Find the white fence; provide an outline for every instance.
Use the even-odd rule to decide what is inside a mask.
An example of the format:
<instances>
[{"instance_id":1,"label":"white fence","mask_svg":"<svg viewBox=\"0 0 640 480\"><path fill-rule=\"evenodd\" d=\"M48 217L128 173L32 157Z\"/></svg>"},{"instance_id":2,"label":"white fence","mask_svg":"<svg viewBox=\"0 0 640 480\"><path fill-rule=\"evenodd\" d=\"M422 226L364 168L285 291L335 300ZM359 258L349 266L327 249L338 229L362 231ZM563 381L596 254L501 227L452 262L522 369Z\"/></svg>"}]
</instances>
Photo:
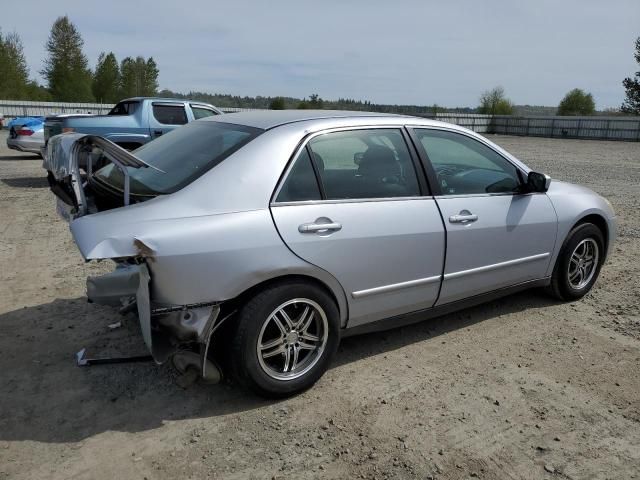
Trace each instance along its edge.
<instances>
[{"instance_id":1,"label":"white fence","mask_svg":"<svg viewBox=\"0 0 640 480\"><path fill-rule=\"evenodd\" d=\"M459 125L480 133L495 133L509 135L588 139L598 139L640 141L640 117L604 117L596 116L574 117L560 117L554 116L532 117L496 116L473 114L439 113L435 115L423 115L423 117ZM0 114L6 117L25 116L44 116L65 113L80 113L107 114L114 104L45 102L36 102L5 100L0 100ZM226 113L259 110L244 108L220 108Z\"/></svg>"},{"instance_id":2,"label":"white fence","mask_svg":"<svg viewBox=\"0 0 640 480\"><path fill-rule=\"evenodd\" d=\"M4 100L0 100L0 115L4 115L4 117L33 116L46 116L60 114L78 113L87 114L106 114L115 104L85 103L43 102ZM224 113L229 113L254 110L255 109L237 108L220 108Z\"/></svg>"}]
</instances>

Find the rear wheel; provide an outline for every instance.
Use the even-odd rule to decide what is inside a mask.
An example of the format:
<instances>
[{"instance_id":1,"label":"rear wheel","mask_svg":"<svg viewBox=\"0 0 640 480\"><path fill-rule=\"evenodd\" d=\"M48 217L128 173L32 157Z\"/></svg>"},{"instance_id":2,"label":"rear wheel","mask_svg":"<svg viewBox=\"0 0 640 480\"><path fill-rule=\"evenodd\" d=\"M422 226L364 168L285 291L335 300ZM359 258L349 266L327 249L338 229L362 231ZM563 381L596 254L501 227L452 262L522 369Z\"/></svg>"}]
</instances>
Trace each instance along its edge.
<instances>
[{"instance_id":1,"label":"rear wheel","mask_svg":"<svg viewBox=\"0 0 640 480\"><path fill-rule=\"evenodd\" d=\"M248 301L241 311L238 320L238 325L232 345L232 359L234 376L242 383L262 395L272 397L280 397L293 394L312 386L327 369L339 343L339 313L334 301L324 289L310 283L296 281L277 284L267 288Z\"/></svg>"},{"instance_id":2,"label":"rear wheel","mask_svg":"<svg viewBox=\"0 0 640 480\"><path fill-rule=\"evenodd\" d=\"M604 241L602 233L599 228L589 222L577 226L571 231L557 259L549 289L551 294L560 300L572 300L581 298L589 292L597 278L603 261L604 251Z\"/></svg>"}]
</instances>

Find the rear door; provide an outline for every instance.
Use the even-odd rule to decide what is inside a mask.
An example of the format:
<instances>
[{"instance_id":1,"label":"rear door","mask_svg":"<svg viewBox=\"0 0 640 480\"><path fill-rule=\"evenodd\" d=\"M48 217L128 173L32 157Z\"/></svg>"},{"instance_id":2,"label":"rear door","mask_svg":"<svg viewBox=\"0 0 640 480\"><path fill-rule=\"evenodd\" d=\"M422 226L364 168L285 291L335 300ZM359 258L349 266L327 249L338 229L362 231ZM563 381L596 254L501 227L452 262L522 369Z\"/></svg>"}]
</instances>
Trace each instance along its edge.
<instances>
[{"instance_id":1,"label":"rear door","mask_svg":"<svg viewBox=\"0 0 640 480\"><path fill-rule=\"evenodd\" d=\"M556 240L557 217L551 202L545 193L517 193L525 175L516 166L487 144L465 134L445 129L425 129L417 128L412 131L418 147L427 160L427 167L436 191L436 200L441 210L447 232L447 250L443 282L438 305L491 291L543 278L547 270Z\"/></svg>"},{"instance_id":2,"label":"rear door","mask_svg":"<svg viewBox=\"0 0 640 480\"><path fill-rule=\"evenodd\" d=\"M343 285L349 304L349 327L387 317L431 307L437 298L443 265L445 242L444 228L435 202L426 189L426 182L416 174L415 154L410 150L403 129L397 128L367 128L326 132L312 136L300 149L275 195L271 207L272 214L280 235L292 251L303 259L331 273Z\"/></svg>"},{"instance_id":3,"label":"rear door","mask_svg":"<svg viewBox=\"0 0 640 480\"><path fill-rule=\"evenodd\" d=\"M148 115L150 134L152 138L156 138L188 122L187 112L184 104L180 103L162 102L153 101Z\"/></svg>"}]
</instances>

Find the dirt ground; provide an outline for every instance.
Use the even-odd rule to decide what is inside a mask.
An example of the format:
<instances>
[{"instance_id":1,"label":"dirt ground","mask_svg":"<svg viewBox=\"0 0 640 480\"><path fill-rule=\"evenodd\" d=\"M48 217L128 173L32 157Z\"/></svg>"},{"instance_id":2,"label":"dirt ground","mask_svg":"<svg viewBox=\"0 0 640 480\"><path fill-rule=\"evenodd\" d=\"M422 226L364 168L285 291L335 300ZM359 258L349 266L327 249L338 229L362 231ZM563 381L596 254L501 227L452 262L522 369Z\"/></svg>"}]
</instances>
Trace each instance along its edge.
<instances>
[{"instance_id":1,"label":"dirt ground","mask_svg":"<svg viewBox=\"0 0 640 480\"><path fill-rule=\"evenodd\" d=\"M599 479L640 479L640 143L490 137L534 168L559 179L582 183L608 197L618 214L620 237L593 291L580 302L561 304L533 290L417 325L344 340L332 368L314 388L291 399L277 402L262 400L232 385L177 387L171 367L146 363L78 368L73 354L84 346L93 354L144 353L134 316L120 317L114 310L86 303L83 284L88 273L109 268L107 264L84 264L65 223L57 218L39 158L6 150L4 132L0 138L0 479L99 479L276 478ZM124 326L111 330L108 325L120 319Z\"/></svg>"}]
</instances>

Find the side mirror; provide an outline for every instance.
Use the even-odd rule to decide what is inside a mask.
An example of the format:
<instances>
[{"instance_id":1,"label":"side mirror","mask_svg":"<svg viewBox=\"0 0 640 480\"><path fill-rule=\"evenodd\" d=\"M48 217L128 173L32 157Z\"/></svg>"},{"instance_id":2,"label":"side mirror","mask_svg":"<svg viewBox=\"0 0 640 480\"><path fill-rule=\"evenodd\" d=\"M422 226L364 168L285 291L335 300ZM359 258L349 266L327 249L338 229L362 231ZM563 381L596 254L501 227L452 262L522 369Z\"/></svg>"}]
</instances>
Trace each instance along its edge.
<instances>
[{"instance_id":1,"label":"side mirror","mask_svg":"<svg viewBox=\"0 0 640 480\"><path fill-rule=\"evenodd\" d=\"M527 182L527 186L529 191L534 192L546 192L549 188L551 181L551 177L545 174L540 173L532 171L528 173Z\"/></svg>"}]
</instances>

